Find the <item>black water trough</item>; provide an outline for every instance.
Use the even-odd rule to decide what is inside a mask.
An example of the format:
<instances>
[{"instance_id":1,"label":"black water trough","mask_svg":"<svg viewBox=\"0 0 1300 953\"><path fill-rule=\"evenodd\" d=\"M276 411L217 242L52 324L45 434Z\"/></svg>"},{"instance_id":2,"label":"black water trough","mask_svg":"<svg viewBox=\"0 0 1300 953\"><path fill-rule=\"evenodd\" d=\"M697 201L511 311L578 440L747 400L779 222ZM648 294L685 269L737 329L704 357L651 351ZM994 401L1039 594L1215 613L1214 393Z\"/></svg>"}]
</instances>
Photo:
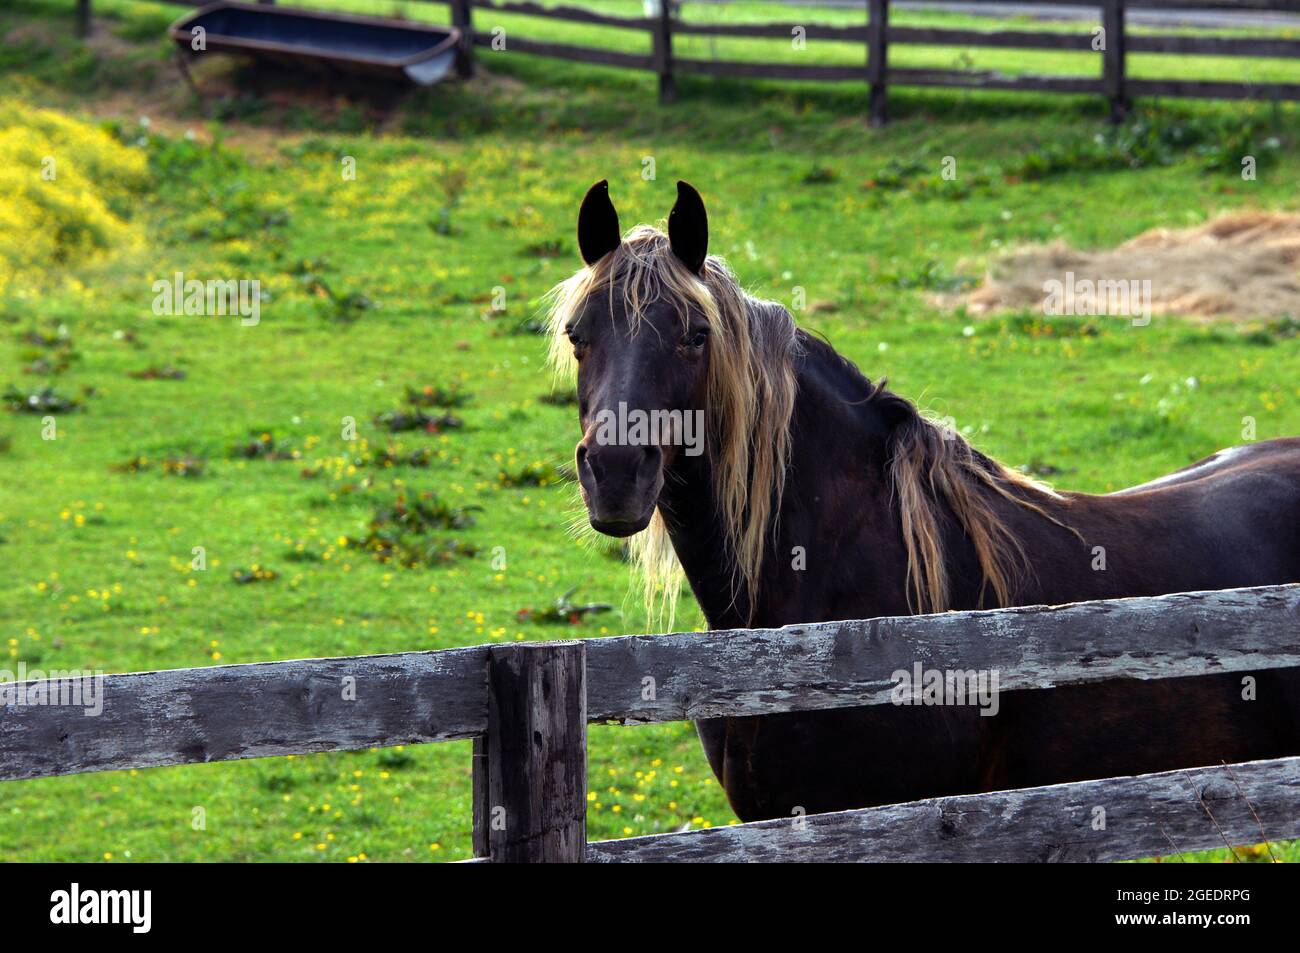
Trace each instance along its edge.
<instances>
[{"instance_id":1,"label":"black water trough","mask_svg":"<svg viewBox=\"0 0 1300 953\"><path fill-rule=\"evenodd\" d=\"M454 28L401 21L234 2L218 2L207 5L175 22L168 33L183 52L194 54L195 28L202 27L206 52L236 53L308 68L332 67L344 71L386 77L428 86L440 81L455 64L460 33Z\"/></svg>"}]
</instances>

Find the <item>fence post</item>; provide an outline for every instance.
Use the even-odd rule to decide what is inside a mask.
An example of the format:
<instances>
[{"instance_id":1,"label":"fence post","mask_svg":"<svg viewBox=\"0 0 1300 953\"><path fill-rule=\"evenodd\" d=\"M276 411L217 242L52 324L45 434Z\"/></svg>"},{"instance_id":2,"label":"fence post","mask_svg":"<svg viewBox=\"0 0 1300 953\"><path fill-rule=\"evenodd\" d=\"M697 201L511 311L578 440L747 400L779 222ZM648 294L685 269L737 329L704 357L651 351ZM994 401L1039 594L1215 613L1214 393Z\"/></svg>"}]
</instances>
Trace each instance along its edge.
<instances>
[{"instance_id":1,"label":"fence post","mask_svg":"<svg viewBox=\"0 0 1300 953\"><path fill-rule=\"evenodd\" d=\"M658 0L658 17L652 29L654 67L659 79L659 98L661 103L673 102L676 98L676 90L673 72L672 37L672 14L673 0Z\"/></svg>"},{"instance_id":2,"label":"fence post","mask_svg":"<svg viewBox=\"0 0 1300 953\"><path fill-rule=\"evenodd\" d=\"M887 121L887 84L886 80L887 56L888 0L868 0L867 49L867 76L869 84L869 126L883 126Z\"/></svg>"},{"instance_id":3,"label":"fence post","mask_svg":"<svg viewBox=\"0 0 1300 953\"><path fill-rule=\"evenodd\" d=\"M475 744L474 779L474 852L495 862L582 862L586 846L586 724L585 645L581 640L495 646L489 650L487 679L489 691L488 733Z\"/></svg>"},{"instance_id":4,"label":"fence post","mask_svg":"<svg viewBox=\"0 0 1300 953\"><path fill-rule=\"evenodd\" d=\"M460 31L461 35L457 53L456 70L460 78L471 78L474 73L474 33L472 21L472 0L450 0L450 10L452 25Z\"/></svg>"},{"instance_id":5,"label":"fence post","mask_svg":"<svg viewBox=\"0 0 1300 953\"><path fill-rule=\"evenodd\" d=\"M1110 109L1110 123L1117 124L1124 120L1130 107L1125 88L1126 41L1124 0L1104 0L1102 5L1104 46L1103 53L1103 83Z\"/></svg>"},{"instance_id":6,"label":"fence post","mask_svg":"<svg viewBox=\"0 0 1300 953\"><path fill-rule=\"evenodd\" d=\"M87 38L91 32L91 20L92 16L91 5L91 0L78 0L77 5L77 31L80 38Z\"/></svg>"}]
</instances>

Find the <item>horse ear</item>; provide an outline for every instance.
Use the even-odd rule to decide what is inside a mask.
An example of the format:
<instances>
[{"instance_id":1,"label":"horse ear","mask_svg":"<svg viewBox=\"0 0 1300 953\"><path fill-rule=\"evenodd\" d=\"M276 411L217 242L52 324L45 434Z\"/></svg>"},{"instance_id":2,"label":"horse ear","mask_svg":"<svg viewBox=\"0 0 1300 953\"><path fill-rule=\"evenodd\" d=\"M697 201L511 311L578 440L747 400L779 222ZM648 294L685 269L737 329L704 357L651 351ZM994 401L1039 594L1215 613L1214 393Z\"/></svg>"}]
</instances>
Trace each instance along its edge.
<instances>
[{"instance_id":1,"label":"horse ear","mask_svg":"<svg viewBox=\"0 0 1300 953\"><path fill-rule=\"evenodd\" d=\"M607 180L601 180L590 188L583 199L578 216L578 241L581 255L586 265L593 265L608 253L617 248L621 242L621 236L617 213L609 197Z\"/></svg>"},{"instance_id":2,"label":"horse ear","mask_svg":"<svg viewBox=\"0 0 1300 953\"><path fill-rule=\"evenodd\" d=\"M677 181L678 198L668 217L668 231L671 248L678 258L695 274L699 274L707 256L708 236L707 214L701 197L697 190L684 181Z\"/></svg>"}]
</instances>

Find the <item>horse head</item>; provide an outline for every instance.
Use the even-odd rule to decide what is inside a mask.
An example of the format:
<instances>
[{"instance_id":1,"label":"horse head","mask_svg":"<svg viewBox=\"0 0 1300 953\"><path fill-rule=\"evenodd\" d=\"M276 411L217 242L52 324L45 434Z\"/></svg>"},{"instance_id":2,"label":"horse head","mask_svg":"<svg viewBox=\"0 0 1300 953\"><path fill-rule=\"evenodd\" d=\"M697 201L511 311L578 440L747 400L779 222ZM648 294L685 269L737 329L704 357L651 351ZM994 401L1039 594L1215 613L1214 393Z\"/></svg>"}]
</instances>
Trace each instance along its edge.
<instances>
[{"instance_id":1,"label":"horse head","mask_svg":"<svg viewBox=\"0 0 1300 953\"><path fill-rule=\"evenodd\" d=\"M707 217L701 196L688 183L678 182L678 198L669 216L667 240L657 229L637 229L624 241L605 180L590 188L580 207L577 234L589 287L567 315L562 329L577 366L577 393L582 437L575 449L576 470L591 526L603 534L624 538L645 529L653 517L667 472L680 455L699 456L702 451L713 323L705 312L708 295L701 278L707 256Z\"/></svg>"}]
</instances>

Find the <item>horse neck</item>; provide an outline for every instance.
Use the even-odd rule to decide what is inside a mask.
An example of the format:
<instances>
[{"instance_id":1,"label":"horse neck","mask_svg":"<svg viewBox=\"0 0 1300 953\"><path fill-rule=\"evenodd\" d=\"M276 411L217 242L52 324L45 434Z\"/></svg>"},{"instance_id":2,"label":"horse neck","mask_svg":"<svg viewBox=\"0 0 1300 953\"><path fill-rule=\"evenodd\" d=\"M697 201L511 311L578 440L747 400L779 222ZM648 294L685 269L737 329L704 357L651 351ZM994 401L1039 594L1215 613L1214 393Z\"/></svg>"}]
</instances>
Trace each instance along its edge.
<instances>
[{"instance_id":1,"label":"horse neck","mask_svg":"<svg viewBox=\"0 0 1300 953\"><path fill-rule=\"evenodd\" d=\"M678 560L710 627L718 629L745 627L749 619L740 607L748 605L743 588L737 589L725 540L725 528L716 506L708 454L695 457L679 456L667 472L659 503L659 509Z\"/></svg>"},{"instance_id":2,"label":"horse neck","mask_svg":"<svg viewBox=\"0 0 1300 953\"><path fill-rule=\"evenodd\" d=\"M899 557L891 543L900 537L898 514L891 514L885 468L885 439L889 432L879 414L865 403L872 385L855 372L847 374L832 350L816 343L795 361L797 389L791 424L791 454L774 534L769 535L752 605L746 588L733 571L724 528L716 506L708 454L695 457L679 456L668 472L659 507L685 575L711 627L775 626L834 617L825 595L827 549L844 535L846 519L865 528L857 537L879 531L888 539L860 553L841 554L852 561L864 591L875 593L883 612L906 612L905 573L894 585L887 585L889 559ZM807 565L797 569L801 551Z\"/></svg>"}]
</instances>

